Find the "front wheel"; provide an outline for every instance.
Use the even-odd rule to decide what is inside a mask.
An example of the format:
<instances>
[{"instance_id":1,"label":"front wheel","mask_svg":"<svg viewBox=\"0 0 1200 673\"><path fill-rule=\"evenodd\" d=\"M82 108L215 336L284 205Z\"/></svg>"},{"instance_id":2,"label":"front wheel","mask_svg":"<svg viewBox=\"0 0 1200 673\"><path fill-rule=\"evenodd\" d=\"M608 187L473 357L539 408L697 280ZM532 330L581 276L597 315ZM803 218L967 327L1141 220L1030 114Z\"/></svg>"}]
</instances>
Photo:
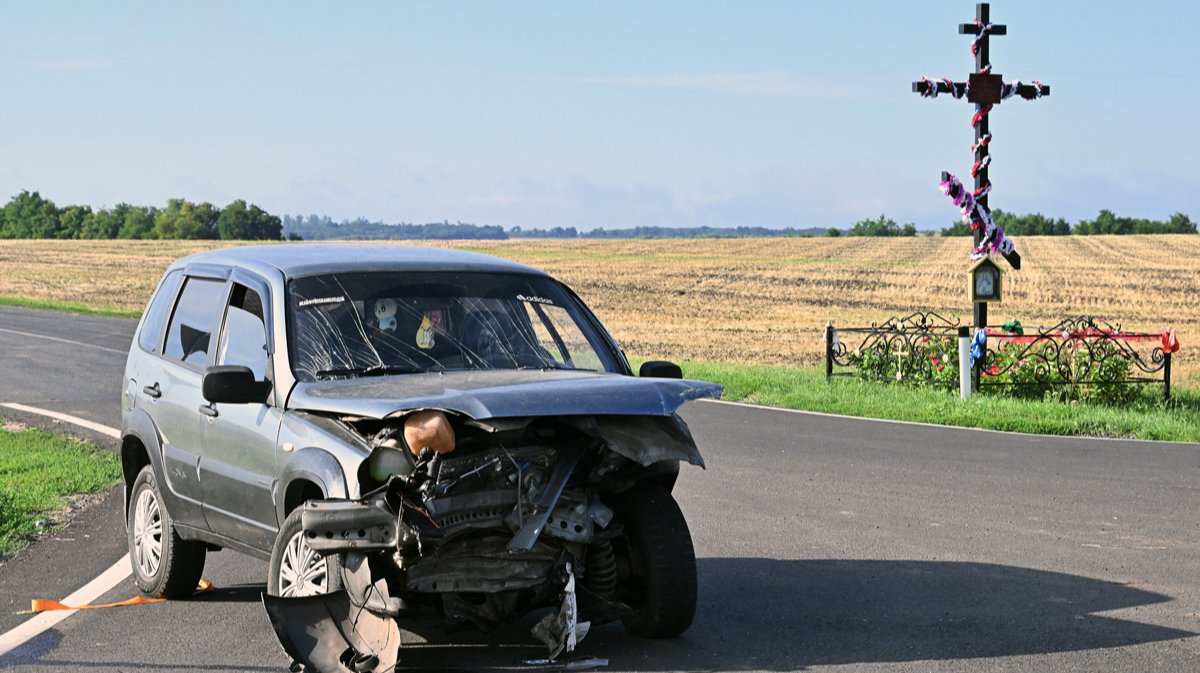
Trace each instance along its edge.
<instances>
[{"instance_id":1,"label":"front wheel","mask_svg":"<svg viewBox=\"0 0 1200 673\"><path fill-rule=\"evenodd\" d=\"M202 573L206 556L206 548L203 542L183 540L177 533L161 497L152 468L146 465L137 476L132 486L127 515L127 529L128 549L135 582L140 590L150 597L176 599L189 597L195 592Z\"/></svg>"},{"instance_id":2,"label":"front wheel","mask_svg":"<svg viewBox=\"0 0 1200 673\"><path fill-rule=\"evenodd\" d=\"M623 526L623 534L614 541L623 587L620 596L634 611L622 620L630 634L652 638L663 638L679 635L691 625L695 614L697 599L696 566L693 545L685 518L671 494L660 485L644 482L617 496L612 504L616 520Z\"/></svg>"},{"instance_id":3,"label":"front wheel","mask_svg":"<svg viewBox=\"0 0 1200 673\"><path fill-rule=\"evenodd\" d=\"M308 545L304 538L301 523L302 507L297 507L285 518L273 547L268 576L268 593L275 596L286 597L310 596L334 592L342 587L340 570L341 565L336 554L321 556Z\"/></svg>"}]
</instances>

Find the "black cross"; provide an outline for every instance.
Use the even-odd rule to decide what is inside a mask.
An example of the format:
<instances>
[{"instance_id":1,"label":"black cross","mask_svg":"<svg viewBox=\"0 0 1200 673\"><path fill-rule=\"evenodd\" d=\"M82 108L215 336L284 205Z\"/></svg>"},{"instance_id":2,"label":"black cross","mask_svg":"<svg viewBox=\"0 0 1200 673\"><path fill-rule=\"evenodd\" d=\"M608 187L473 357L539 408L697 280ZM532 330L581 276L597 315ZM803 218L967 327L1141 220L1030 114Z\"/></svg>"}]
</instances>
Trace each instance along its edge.
<instances>
[{"instance_id":1,"label":"black cross","mask_svg":"<svg viewBox=\"0 0 1200 673\"><path fill-rule=\"evenodd\" d=\"M957 99L965 97L977 107L972 121L975 129L974 162L973 169L975 192L980 195L974 200L984 215L990 213L988 206L988 187L989 145L991 138L988 127L987 115L993 107L1014 94L1029 101L1050 94L1050 87L1035 81L1030 84L1004 82L1001 74L992 74L989 56L989 38L993 35L1007 35L1006 25L995 25L990 23L989 3L977 3L975 23L960 24L958 33L976 36L971 49L975 57L975 73L971 74L967 82L953 82L949 80L933 81L926 79L912 84L913 90L925 97L934 97L945 92ZM978 328L987 326L986 303L976 303L975 308L975 323ZM1015 269L1020 269L1020 255L1014 250L1004 256ZM986 233L983 226L974 228L974 245L979 248ZM942 181L949 180L949 173L943 172Z\"/></svg>"}]
</instances>

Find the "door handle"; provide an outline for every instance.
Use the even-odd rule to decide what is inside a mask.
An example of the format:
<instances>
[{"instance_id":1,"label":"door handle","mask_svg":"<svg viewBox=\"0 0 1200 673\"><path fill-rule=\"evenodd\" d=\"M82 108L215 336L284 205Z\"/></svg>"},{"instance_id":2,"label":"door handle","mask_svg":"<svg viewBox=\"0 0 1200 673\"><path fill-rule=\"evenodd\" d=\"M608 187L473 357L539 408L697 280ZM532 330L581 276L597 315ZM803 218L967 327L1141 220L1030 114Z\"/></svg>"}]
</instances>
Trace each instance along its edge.
<instances>
[{"instance_id":1,"label":"door handle","mask_svg":"<svg viewBox=\"0 0 1200 673\"><path fill-rule=\"evenodd\" d=\"M158 382L156 382L151 386L144 386L142 390L145 395L152 398L157 399L161 397L162 393Z\"/></svg>"},{"instance_id":2,"label":"door handle","mask_svg":"<svg viewBox=\"0 0 1200 673\"><path fill-rule=\"evenodd\" d=\"M214 418L218 416L218 412L214 405L210 403L211 404L201 405L198 410L203 414L211 418Z\"/></svg>"}]
</instances>

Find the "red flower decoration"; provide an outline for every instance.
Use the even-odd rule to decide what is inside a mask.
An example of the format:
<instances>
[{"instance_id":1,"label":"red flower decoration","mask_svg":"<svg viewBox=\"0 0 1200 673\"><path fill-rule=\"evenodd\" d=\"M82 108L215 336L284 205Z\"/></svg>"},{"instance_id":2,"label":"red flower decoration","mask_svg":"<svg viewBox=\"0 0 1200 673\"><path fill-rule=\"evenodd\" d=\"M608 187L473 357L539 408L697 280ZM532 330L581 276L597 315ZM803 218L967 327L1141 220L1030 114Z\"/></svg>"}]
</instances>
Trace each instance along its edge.
<instances>
[{"instance_id":1,"label":"red flower decoration","mask_svg":"<svg viewBox=\"0 0 1200 673\"><path fill-rule=\"evenodd\" d=\"M1179 345L1175 330L1174 329L1170 329L1162 333L1162 344L1164 353L1173 353L1179 350Z\"/></svg>"}]
</instances>

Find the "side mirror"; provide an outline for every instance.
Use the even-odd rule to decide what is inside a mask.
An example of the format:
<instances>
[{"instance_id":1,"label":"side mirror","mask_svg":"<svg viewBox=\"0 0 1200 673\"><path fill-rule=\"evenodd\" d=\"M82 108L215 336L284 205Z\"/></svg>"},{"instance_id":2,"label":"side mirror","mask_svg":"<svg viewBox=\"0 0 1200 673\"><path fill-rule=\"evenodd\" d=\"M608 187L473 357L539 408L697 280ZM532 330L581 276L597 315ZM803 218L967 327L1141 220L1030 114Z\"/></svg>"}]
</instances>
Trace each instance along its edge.
<instances>
[{"instance_id":1,"label":"side mirror","mask_svg":"<svg viewBox=\"0 0 1200 673\"><path fill-rule=\"evenodd\" d=\"M639 377L645 377L683 379L682 371L679 365L668 361L646 361L639 367Z\"/></svg>"},{"instance_id":2,"label":"side mirror","mask_svg":"<svg viewBox=\"0 0 1200 673\"><path fill-rule=\"evenodd\" d=\"M202 393L204 398L210 402L240 404L265 402L271 390L271 383L267 381L258 381L250 368L242 365L218 365L206 369L202 381Z\"/></svg>"}]
</instances>

